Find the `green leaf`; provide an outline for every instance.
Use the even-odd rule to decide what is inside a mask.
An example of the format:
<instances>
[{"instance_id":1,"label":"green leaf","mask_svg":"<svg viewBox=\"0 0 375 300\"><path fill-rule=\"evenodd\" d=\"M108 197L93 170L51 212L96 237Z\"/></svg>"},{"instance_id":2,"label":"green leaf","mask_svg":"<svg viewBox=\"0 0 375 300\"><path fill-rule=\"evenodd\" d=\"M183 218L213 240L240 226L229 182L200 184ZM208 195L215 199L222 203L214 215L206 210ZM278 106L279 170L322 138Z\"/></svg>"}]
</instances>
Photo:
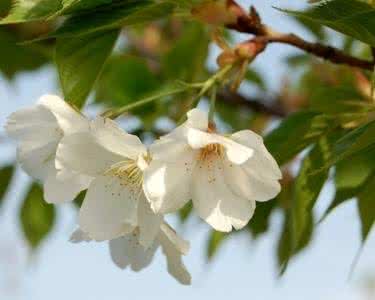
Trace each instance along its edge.
<instances>
[{"instance_id":1,"label":"green leaf","mask_svg":"<svg viewBox=\"0 0 375 300\"><path fill-rule=\"evenodd\" d=\"M305 18L299 17L295 17L296 21L305 28L313 35L314 35L316 39L321 40L325 40L326 36L326 33L322 24L317 23Z\"/></svg>"},{"instance_id":2,"label":"green leaf","mask_svg":"<svg viewBox=\"0 0 375 300\"><path fill-rule=\"evenodd\" d=\"M292 159L297 154L311 144L319 139L326 131L329 125L328 119L324 116L314 112L306 111L300 111L288 117L275 129L265 137L265 143L268 149L280 165L282 165Z\"/></svg>"},{"instance_id":3,"label":"green leaf","mask_svg":"<svg viewBox=\"0 0 375 300\"><path fill-rule=\"evenodd\" d=\"M312 228L308 227L313 225L308 221L312 219L312 211L321 190L328 177L328 169L317 173L312 173L316 170L321 168L325 165L331 154L331 150L332 142L325 137L317 143L304 159L297 177L295 183L292 206L291 207L291 223L293 230L292 242L293 248L298 249L302 243L306 232L312 231Z\"/></svg>"},{"instance_id":4,"label":"green leaf","mask_svg":"<svg viewBox=\"0 0 375 300\"><path fill-rule=\"evenodd\" d=\"M81 191L78 196L74 199L73 204L78 208L80 208L82 205L86 195L86 192L88 191L84 190L86 191Z\"/></svg>"},{"instance_id":5,"label":"green leaf","mask_svg":"<svg viewBox=\"0 0 375 300\"><path fill-rule=\"evenodd\" d=\"M34 70L40 67L48 61L48 56L44 54L48 49L43 47L43 45L19 45L19 39L14 31L9 30L5 28L0 28L0 70L8 79L12 79L15 74L22 71L29 71Z\"/></svg>"},{"instance_id":6,"label":"green leaf","mask_svg":"<svg viewBox=\"0 0 375 300\"><path fill-rule=\"evenodd\" d=\"M5 16L9 11L11 7L11 0L3 0L1 1L0 2L0 17Z\"/></svg>"},{"instance_id":7,"label":"green leaf","mask_svg":"<svg viewBox=\"0 0 375 300\"><path fill-rule=\"evenodd\" d=\"M331 158L327 165L330 166L338 162L355 154L361 153L366 156L366 153L374 151L375 145L375 120L374 120L350 132L340 139L335 145L333 153Z\"/></svg>"},{"instance_id":8,"label":"green leaf","mask_svg":"<svg viewBox=\"0 0 375 300\"><path fill-rule=\"evenodd\" d=\"M0 24L10 24L41 20L45 19L59 11L62 7L61 0L18 0L14 2L14 3L10 12L7 17L1 20Z\"/></svg>"},{"instance_id":9,"label":"green leaf","mask_svg":"<svg viewBox=\"0 0 375 300\"><path fill-rule=\"evenodd\" d=\"M189 201L183 208L179 210L178 214L181 222L184 223L188 218L191 214L193 210L193 206L192 201Z\"/></svg>"},{"instance_id":10,"label":"green leaf","mask_svg":"<svg viewBox=\"0 0 375 300\"><path fill-rule=\"evenodd\" d=\"M6 166L1 168L0 171L0 208L2 204L3 203L4 197L8 189L10 182L11 182L14 171L14 166L12 165L8 166Z\"/></svg>"},{"instance_id":11,"label":"green leaf","mask_svg":"<svg viewBox=\"0 0 375 300\"><path fill-rule=\"evenodd\" d=\"M116 56L109 59L98 81L96 97L96 101L108 104L117 107L127 105L140 99L160 87L160 83L156 75L152 73L145 59L132 56Z\"/></svg>"},{"instance_id":12,"label":"green leaf","mask_svg":"<svg viewBox=\"0 0 375 300\"><path fill-rule=\"evenodd\" d=\"M307 215L307 219L305 221L307 225L307 230L303 236L297 248L293 248L293 235L290 224L290 216L287 211L284 215L284 221L280 237L279 238L277 249L277 259L280 270L280 274L282 274L286 271L290 258L303 250L308 245L312 238L313 234L313 219L312 214Z\"/></svg>"},{"instance_id":13,"label":"green leaf","mask_svg":"<svg viewBox=\"0 0 375 300\"><path fill-rule=\"evenodd\" d=\"M335 196L321 219L322 222L332 211L343 203L357 196L359 192L363 189L363 186L371 175L375 173L375 149L364 155L361 153L352 156L337 163L335 170L335 181L336 191Z\"/></svg>"},{"instance_id":14,"label":"green leaf","mask_svg":"<svg viewBox=\"0 0 375 300\"><path fill-rule=\"evenodd\" d=\"M119 34L118 30L102 32L79 37L73 39L65 38L57 38L55 58L58 70L59 76L65 99L79 108L83 106L106 60L111 53Z\"/></svg>"},{"instance_id":15,"label":"green leaf","mask_svg":"<svg viewBox=\"0 0 375 300\"><path fill-rule=\"evenodd\" d=\"M210 261L212 259L217 252L219 248L227 237L230 235L226 233L213 230L210 233L207 246L207 257Z\"/></svg>"},{"instance_id":16,"label":"green leaf","mask_svg":"<svg viewBox=\"0 0 375 300\"><path fill-rule=\"evenodd\" d=\"M176 42L172 48L163 58L163 67L166 77L173 80L178 79L190 82L197 81L201 78L205 68L205 63L207 58L209 41L208 35L204 27L200 24L196 23L191 23L184 31L181 36Z\"/></svg>"},{"instance_id":17,"label":"green leaf","mask_svg":"<svg viewBox=\"0 0 375 300\"><path fill-rule=\"evenodd\" d=\"M61 0L62 2L62 9L57 13L62 14L66 14L75 13L95 8L99 6L107 4L111 4L115 0Z\"/></svg>"},{"instance_id":18,"label":"green leaf","mask_svg":"<svg viewBox=\"0 0 375 300\"><path fill-rule=\"evenodd\" d=\"M329 1L325 1L305 11L280 10L294 16L312 21L313 22L327 26L337 31L355 38L374 47L375 45L375 8L367 3L355 0L333 0Z\"/></svg>"},{"instance_id":19,"label":"green leaf","mask_svg":"<svg viewBox=\"0 0 375 300\"><path fill-rule=\"evenodd\" d=\"M259 202L257 203L256 212L251 219L247 227L255 240L258 236L259 236L267 231L269 227L270 219L272 213L277 206L277 200L275 199L270 201L264 202Z\"/></svg>"},{"instance_id":20,"label":"green leaf","mask_svg":"<svg viewBox=\"0 0 375 300\"><path fill-rule=\"evenodd\" d=\"M328 114L336 115L346 113L365 113L371 107L370 103L364 101L360 93L352 87L342 87L334 88L326 86L318 86L313 89L310 98L311 106L310 104L311 109Z\"/></svg>"},{"instance_id":21,"label":"green leaf","mask_svg":"<svg viewBox=\"0 0 375 300\"><path fill-rule=\"evenodd\" d=\"M110 5L106 5L102 8L86 14L82 14L68 18L55 32L51 33L48 37L70 37L84 35L91 33L119 28L125 26L129 26L146 23L165 17L172 13L174 6L173 4L164 2L159 3L155 3L152 1L132 1L128 2L115 2Z\"/></svg>"},{"instance_id":22,"label":"green leaf","mask_svg":"<svg viewBox=\"0 0 375 300\"><path fill-rule=\"evenodd\" d=\"M374 199L375 191L375 175L369 180L368 180L363 189L359 194L357 203L358 205L358 210L361 222L361 227L362 241L365 242L367 237L371 230L375 220L375 197Z\"/></svg>"},{"instance_id":23,"label":"green leaf","mask_svg":"<svg viewBox=\"0 0 375 300\"><path fill-rule=\"evenodd\" d=\"M31 247L34 248L38 247L43 239L50 233L53 227L55 220L55 209L53 205L46 203L43 199L43 191L39 185L33 184L30 188L24 201L21 208L20 215L21 226L25 236Z\"/></svg>"}]
</instances>

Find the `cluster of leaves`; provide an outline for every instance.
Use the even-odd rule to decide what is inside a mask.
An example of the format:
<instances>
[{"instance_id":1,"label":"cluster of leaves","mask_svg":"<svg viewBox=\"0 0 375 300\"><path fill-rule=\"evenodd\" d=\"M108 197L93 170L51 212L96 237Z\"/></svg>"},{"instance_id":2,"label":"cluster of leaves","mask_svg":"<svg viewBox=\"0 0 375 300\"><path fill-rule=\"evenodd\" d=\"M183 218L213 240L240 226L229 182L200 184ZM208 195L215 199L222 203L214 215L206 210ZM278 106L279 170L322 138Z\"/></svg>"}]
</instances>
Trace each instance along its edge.
<instances>
[{"instance_id":1,"label":"cluster of leaves","mask_svg":"<svg viewBox=\"0 0 375 300\"><path fill-rule=\"evenodd\" d=\"M194 82L207 78L212 71L206 66L210 41L208 27L191 19L182 19L174 12L189 12L188 8L199 1L56 0L17 0L1 23L0 32L0 71L9 78L19 71L33 70L46 63L55 62L65 99L81 109L90 93L94 91L94 104L104 109L129 105L145 97L173 89L175 80ZM371 74L342 66L338 67L315 59L305 54L297 54L287 59L288 68L299 71L297 77L289 78L294 84L286 84L276 97L271 97L265 78L253 69L249 69L244 82L256 87L257 99L275 99L269 105L281 106L286 118L275 117L268 112L254 112L249 105L237 105L219 96L217 103L217 118L224 128L235 130L249 128L260 133L271 126L273 130L265 136L265 144L281 166L285 166L282 193L273 201L258 204L257 211L246 230L253 239L267 233L271 216L276 210L283 213L284 223L276 252L280 268L284 269L291 257L309 244L312 239L318 219L313 212L313 208L330 174L334 174L335 196L323 219L343 202L356 199L361 227L362 241L366 240L375 220L375 202L372 196L375 192L375 101L371 86ZM375 47L375 9L369 4L355 0L330 0L303 12L285 11L312 33L317 41L327 41L326 26L343 34L342 50L370 59L370 46ZM160 101L150 103L131 112L140 122L133 132L147 138L155 138L166 131L160 120L178 121L190 104L194 95L185 91L177 96L161 97ZM20 214L25 234L31 245L36 246L51 229L55 215L52 207L42 204L40 190L34 185L25 200ZM207 242L207 255L210 259L229 235L212 231ZM13 167L6 167L0 170L0 199L9 183ZM181 220L185 221L191 214L191 203L180 212ZM296 161L302 161L297 175L290 170ZM0 14L6 15L9 6L0 7ZM18 41L32 39L37 42L19 44Z\"/></svg>"}]
</instances>

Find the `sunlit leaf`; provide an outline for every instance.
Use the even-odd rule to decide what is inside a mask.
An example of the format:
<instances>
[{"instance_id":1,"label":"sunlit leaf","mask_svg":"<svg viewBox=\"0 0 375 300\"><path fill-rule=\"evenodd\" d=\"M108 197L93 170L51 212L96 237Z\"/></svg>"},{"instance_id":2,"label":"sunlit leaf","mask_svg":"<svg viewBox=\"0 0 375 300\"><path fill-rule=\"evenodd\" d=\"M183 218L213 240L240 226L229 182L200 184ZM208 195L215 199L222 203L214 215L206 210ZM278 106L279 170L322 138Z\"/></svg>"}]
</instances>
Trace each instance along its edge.
<instances>
[{"instance_id":1,"label":"sunlit leaf","mask_svg":"<svg viewBox=\"0 0 375 300\"><path fill-rule=\"evenodd\" d=\"M356 0L332 0L322 2L316 5L312 8L305 11L282 10L282 11L294 16L312 21L318 24L322 24L342 33L353 37L370 45L375 46L375 8L369 4Z\"/></svg>"},{"instance_id":2,"label":"sunlit leaf","mask_svg":"<svg viewBox=\"0 0 375 300\"><path fill-rule=\"evenodd\" d=\"M83 35L100 31L109 30L126 26L130 26L150 22L167 16L174 10L174 5L170 3L155 3L152 1L132 1L130 2L114 2L113 4L104 6L102 9L98 9L91 13L84 14L71 17L63 23L64 24L54 32L49 35L49 37L69 37Z\"/></svg>"},{"instance_id":3,"label":"sunlit leaf","mask_svg":"<svg viewBox=\"0 0 375 300\"><path fill-rule=\"evenodd\" d=\"M65 38L61 38L57 39L55 60L58 68L59 77L64 94L66 100L80 108L84 105L85 101L102 69L105 62L112 51L119 33L117 29L113 31L102 32L79 37L73 39Z\"/></svg>"}]
</instances>

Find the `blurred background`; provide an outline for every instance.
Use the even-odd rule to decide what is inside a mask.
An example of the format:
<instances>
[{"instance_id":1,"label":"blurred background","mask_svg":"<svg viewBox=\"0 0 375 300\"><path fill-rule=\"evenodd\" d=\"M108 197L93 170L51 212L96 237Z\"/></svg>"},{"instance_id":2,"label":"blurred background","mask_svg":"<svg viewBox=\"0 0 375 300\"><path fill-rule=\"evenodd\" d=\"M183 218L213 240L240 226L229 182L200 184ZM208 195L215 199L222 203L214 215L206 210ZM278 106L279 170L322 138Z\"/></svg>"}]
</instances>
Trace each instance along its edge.
<instances>
[{"instance_id":1,"label":"blurred background","mask_svg":"<svg viewBox=\"0 0 375 300\"><path fill-rule=\"evenodd\" d=\"M288 195L284 193L274 204L258 208L259 216L246 230L226 236L213 232L185 207L180 216L167 216L177 231L191 242L191 251L184 260L194 280L191 287L180 286L167 272L164 260L159 252L150 267L139 273L117 269L111 261L106 243L72 244L68 242L70 234L76 227L77 208L72 204L61 205L53 209L42 204L29 208L25 201L39 195L28 195L31 179L18 166L13 170L12 180L0 203L0 299L44 300L87 299L176 299L229 299L227 298L309 300L375 300L375 233L370 234L361 252L360 226L354 201L347 201L336 209L322 222L316 225L304 248L293 257L283 275L279 276L283 255L285 220ZM156 24L129 30L123 33L112 58L108 61L86 108L87 114L93 116L105 106L123 105L156 88L165 77L194 81L200 80L216 69L216 59L220 48L208 43L209 39L199 24L188 24L172 19L168 25ZM309 105L309 98L316 85L330 86L346 84L365 92L367 79L360 74L316 60L289 46L271 45L252 65L240 90L241 95L265 106L234 105L225 101L219 102L217 121L224 132L249 127L258 132L267 132L278 124L280 118ZM0 27L0 166L7 166L15 161L15 143L7 138L3 128L8 115L18 109L35 103L40 96L47 93L61 94L55 67L51 63L51 42L21 46L18 41L35 37L47 30L51 24L39 23ZM358 55L366 56L366 49L360 44L331 31L291 18L272 8L272 6L301 9L306 6L303 0L278 1L244 0L239 2L245 7L253 5L257 8L265 23L284 32L294 32L309 40L322 40ZM150 141L161 133L169 130L182 108L173 106L161 107L155 104L122 119L121 123L126 130L139 134L145 141ZM331 173L314 208L315 223L324 214L336 192ZM297 172L299 164L298 158L284 169L284 185L288 186ZM195 64L196 73L185 73L190 54L202 57ZM246 35L232 34L227 39L233 43L246 39ZM10 1L0 0L0 12L5 15ZM160 118L164 109L169 109L167 118ZM203 100L200 105L206 109L206 104ZM161 68L163 76L157 75Z\"/></svg>"}]
</instances>

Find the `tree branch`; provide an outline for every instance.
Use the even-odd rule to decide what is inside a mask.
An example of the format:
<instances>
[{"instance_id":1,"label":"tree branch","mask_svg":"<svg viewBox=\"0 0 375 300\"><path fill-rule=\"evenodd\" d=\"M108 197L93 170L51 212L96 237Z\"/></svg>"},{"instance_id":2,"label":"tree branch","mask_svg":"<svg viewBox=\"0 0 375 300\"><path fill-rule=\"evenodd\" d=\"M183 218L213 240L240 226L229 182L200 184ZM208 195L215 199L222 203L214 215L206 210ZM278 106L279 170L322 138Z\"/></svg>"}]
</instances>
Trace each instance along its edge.
<instances>
[{"instance_id":1,"label":"tree branch","mask_svg":"<svg viewBox=\"0 0 375 300\"><path fill-rule=\"evenodd\" d=\"M263 99L252 98L248 98L238 93L233 92L228 89L223 89L218 92L217 97L222 101L228 104L246 107L256 112L267 114L272 116L281 117L279 118L286 117L287 113L281 106L277 105L266 105ZM271 101L274 102L276 101Z\"/></svg>"},{"instance_id":2,"label":"tree branch","mask_svg":"<svg viewBox=\"0 0 375 300\"><path fill-rule=\"evenodd\" d=\"M261 41L267 44L274 43L278 43L287 44L336 64L343 64L367 70L373 70L375 65L375 58L371 61L365 60L348 55L339 49L319 43L311 43L294 34L285 34L274 31L273 29L263 24L255 8L252 6L249 14L243 9L233 0L228 0L228 4L236 14L237 18L235 23L227 24L226 27L239 32L252 34L256 36L255 40Z\"/></svg>"}]
</instances>

